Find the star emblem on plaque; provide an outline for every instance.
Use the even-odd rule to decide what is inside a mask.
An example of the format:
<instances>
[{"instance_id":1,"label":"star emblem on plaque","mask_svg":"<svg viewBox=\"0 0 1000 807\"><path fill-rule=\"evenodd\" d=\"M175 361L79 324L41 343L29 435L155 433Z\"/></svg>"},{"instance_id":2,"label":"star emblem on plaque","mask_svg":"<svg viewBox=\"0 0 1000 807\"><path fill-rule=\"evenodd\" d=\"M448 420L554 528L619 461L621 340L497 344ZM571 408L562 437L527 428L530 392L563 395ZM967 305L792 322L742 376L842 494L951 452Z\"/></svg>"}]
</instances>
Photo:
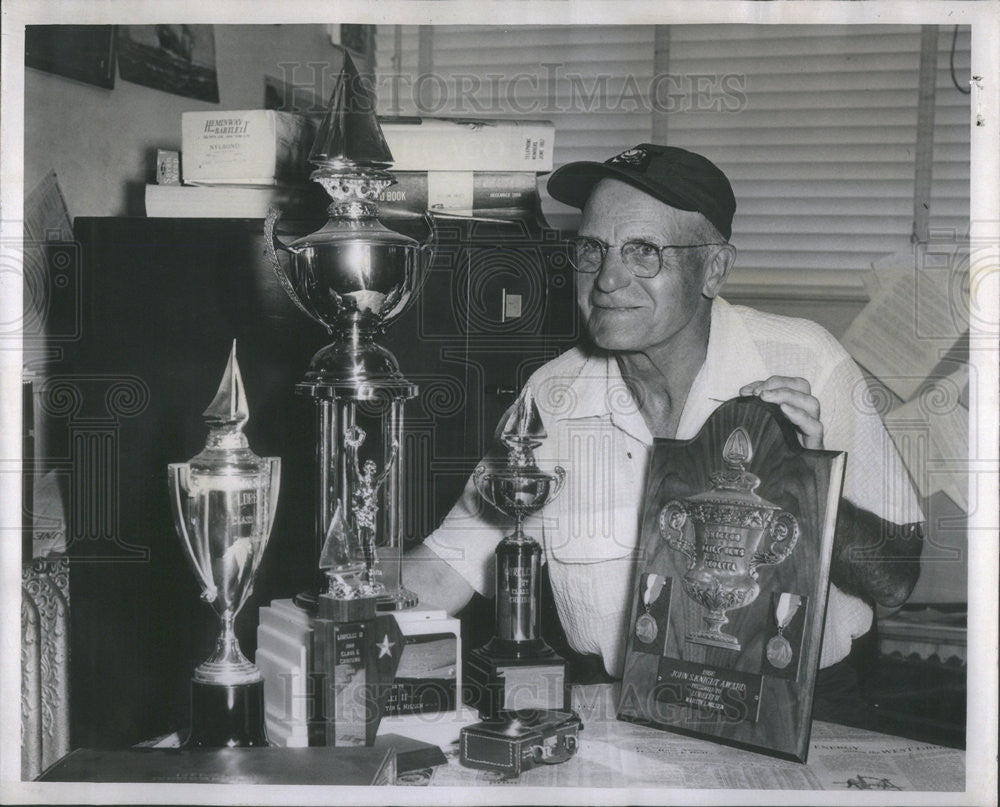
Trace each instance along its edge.
<instances>
[{"instance_id":1,"label":"star emblem on plaque","mask_svg":"<svg viewBox=\"0 0 1000 807\"><path fill-rule=\"evenodd\" d=\"M805 762L808 746L812 698L822 639L824 609L815 605L826 601L835 526L846 456L843 452L803 449L793 426L776 406L748 396L727 401L711 415L696 436L688 440L655 440L648 472L640 540L642 553L637 570L618 718L715 740Z\"/></svg>"}]
</instances>

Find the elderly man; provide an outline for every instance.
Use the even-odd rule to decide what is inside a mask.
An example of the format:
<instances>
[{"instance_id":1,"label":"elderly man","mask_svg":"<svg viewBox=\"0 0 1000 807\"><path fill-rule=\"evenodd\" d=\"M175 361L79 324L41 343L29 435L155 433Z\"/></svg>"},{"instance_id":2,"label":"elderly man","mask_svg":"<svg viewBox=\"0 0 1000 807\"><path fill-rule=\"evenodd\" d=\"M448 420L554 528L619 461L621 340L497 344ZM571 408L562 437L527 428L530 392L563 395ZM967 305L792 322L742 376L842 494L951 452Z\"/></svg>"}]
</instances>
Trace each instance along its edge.
<instances>
[{"instance_id":1,"label":"elderly man","mask_svg":"<svg viewBox=\"0 0 1000 807\"><path fill-rule=\"evenodd\" d=\"M530 532L541 538L556 606L570 645L579 653L599 655L609 676L621 676L645 474L653 437L691 439L722 401L743 394L778 404L806 447L846 450L849 455L835 545L820 667L841 669L854 640L870 631L874 604L900 605L910 593L919 573L922 515L906 473L875 410L870 406L862 373L835 339L815 323L767 314L727 303L718 296L737 256L729 240L736 203L727 177L708 159L683 149L644 144L602 163L581 162L563 166L548 179L551 196L584 210L572 253L577 282L577 298L588 340L535 371L529 381L549 437L535 455L544 469L561 463L567 470L567 490L542 512ZM426 601L457 611L477 592L492 596L492 552L507 527L479 499L471 483L437 531L408 556L404 581Z\"/></svg>"}]
</instances>

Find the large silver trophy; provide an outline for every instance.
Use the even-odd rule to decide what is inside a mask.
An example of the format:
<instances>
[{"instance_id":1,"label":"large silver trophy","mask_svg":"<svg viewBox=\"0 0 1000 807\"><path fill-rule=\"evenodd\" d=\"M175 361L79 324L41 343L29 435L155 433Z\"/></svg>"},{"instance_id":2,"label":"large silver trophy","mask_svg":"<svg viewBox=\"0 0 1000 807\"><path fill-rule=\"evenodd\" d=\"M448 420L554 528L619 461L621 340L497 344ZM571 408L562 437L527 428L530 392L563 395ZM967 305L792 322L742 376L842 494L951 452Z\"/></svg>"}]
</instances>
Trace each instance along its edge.
<instances>
[{"instance_id":1,"label":"large silver trophy","mask_svg":"<svg viewBox=\"0 0 1000 807\"><path fill-rule=\"evenodd\" d=\"M565 481L565 470L557 465L549 473L538 468L533 452L547 436L530 387L526 386L500 431L500 440L508 452L504 463L485 462L476 468L473 479L479 494L488 502L514 520L514 531L500 542L495 551L496 567L495 634L483 647L473 650L468 663L470 677L477 686L476 699L480 712L488 718L501 711L536 708L564 709L568 703L564 661L545 641L540 631L541 567L541 545L523 530L523 519L540 509L558 495Z\"/></svg>"},{"instance_id":2,"label":"large silver trophy","mask_svg":"<svg viewBox=\"0 0 1000 807\"><path fill-rule=\"evenodd\" d=\"M403 376L394 355L374 338L402 313L419 286L433 257L429 245L387 228L378 221L378 198L395 180L387 170L393 160L374 112L374 98L347 54L330 101L328 111L309 158L316 168L310 176L332 197L327 223L319 230L285 245L274 235L279 215L274 209L265 221L265 240L277 278L293 302L335 338L315 354L297 392L315 400L317 430L315 539L318 553L329 530L339 500L346 510L349 523L364 539L368 549L368 583L384 587L379 607L404 608L417 604L417 597L403 588L401 580L402 537L400 471L404 463L403 403L417 395L418 387ZM316 597L308 592L295 600L304 607L313 609ZM288 261L279 260L278 251L286 253Z\"/></svg>"},{"instance_id":3,"label":"large silver trophy","mask_svg":"<svg viewBox=\"0 0 1000 807\"><path fill-rule=\"evenodd\" d=\"M209 430L205 448L188 462L168 465L168 484L175 525L187 558L202 589L202 598L214 608L223 625L213 654L196 668L192 681L192 721L187 746L267 746L263 709L263 680L259 669L243 655L234 632L234 620L252 591L254 579L270 535L278 496L280 477L280 457L259 457L253 453L243 432L249 413L234 343L219 390L204 414Z\"/></svg>"}]
</instances>

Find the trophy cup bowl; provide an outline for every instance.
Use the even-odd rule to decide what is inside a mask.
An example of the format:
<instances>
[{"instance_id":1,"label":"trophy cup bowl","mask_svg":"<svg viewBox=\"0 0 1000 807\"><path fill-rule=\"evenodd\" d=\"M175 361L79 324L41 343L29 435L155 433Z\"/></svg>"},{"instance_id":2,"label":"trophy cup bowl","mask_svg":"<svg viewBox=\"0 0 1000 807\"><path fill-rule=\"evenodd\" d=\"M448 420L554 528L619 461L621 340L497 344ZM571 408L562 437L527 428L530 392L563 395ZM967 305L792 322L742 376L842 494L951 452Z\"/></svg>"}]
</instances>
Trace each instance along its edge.
<instances>
[{"instance_id":1,"label":"trophy cup bowl","mask_svg":"<svg viewBox=\"0 0 1000 807\"><path fill-rule=\"evenodd\" d=\"M432 236L424 243L386 228L375 218L347 222L333 218L320 230L284 245L274 231L281 214L273 208L265 222L265 240L276 277L293 302L305 313L337 338L314 355L305 380L346 382L350 380L380 382L402 379L396 360L390 351L376 343L373 338L402 313L421 285L433 260L433 225L429 224ZM287 268L279 258L278 250L288 254Z\"/></svg>"},{"instance_id":2,"label":"trophy cup bowl","mask_svg":"<svg viewBox=\"0 0 1000 807\"><path fill-rule=\"evenodd\" d=\"M253 590L253 583L271 531L280 484L280 457L264 458L263 472L252 466L246 472L224 477L202 475L188 463L173 463L168 466L168 481L175 526L190 566L202 588L202 598L212 606L222 622L222 629L213 654L195 669L193 680L203 684L225 686L249 684L262 680L260 670L242 654L234 632L234 619Z\"/></svg>"},{"instance_id":3,"label":"trophy cup bowl","mask_svg":"<svg viewBox=\"0 0 1000 807\"><path fill-rule=\"evenodd\" d=\"M524 517L535 512L557 496L565 480L565 470L557 466L550 475L535 467L506 467L491 469L484 465L476 467L473 478L478 492L488 502L505 514L515 519L516 528L519 532L521 523Z\"/></svg>"}]
</instances>

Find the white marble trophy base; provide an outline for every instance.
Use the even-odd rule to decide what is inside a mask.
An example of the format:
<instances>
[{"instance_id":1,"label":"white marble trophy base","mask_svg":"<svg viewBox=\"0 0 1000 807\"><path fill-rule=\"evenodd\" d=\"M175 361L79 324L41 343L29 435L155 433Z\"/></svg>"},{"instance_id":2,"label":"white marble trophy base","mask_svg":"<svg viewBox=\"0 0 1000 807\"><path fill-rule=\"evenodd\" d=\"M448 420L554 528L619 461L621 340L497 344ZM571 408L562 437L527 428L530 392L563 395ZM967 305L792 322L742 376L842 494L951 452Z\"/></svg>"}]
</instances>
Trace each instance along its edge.
<instances>
[{"instance_id":1,"label":"white marble trophy base","mask_svg":"<svg viewBox=\"0 0 1000 807\"><path fill-rule=\"evenodd\" d=\"M288 599L280 599L260 608L255 661L264 678L265 719L269 739L273 745L291 747L308 747L307 719L310 693L307 673L310 668L311 616ZM436 634L454 635L454 657L449 653L447 658L429 657L417 639L404 650L396 678L426 677L454 681L454 700L459 708L383 717L378 734L394 733L446 747L458 739L461 728L480 719L475 711L461 705L462 693L460 620L447 616L444 610L418 606L411 609L391 612L406 639Z\"/></svg>"}]
</instances>

